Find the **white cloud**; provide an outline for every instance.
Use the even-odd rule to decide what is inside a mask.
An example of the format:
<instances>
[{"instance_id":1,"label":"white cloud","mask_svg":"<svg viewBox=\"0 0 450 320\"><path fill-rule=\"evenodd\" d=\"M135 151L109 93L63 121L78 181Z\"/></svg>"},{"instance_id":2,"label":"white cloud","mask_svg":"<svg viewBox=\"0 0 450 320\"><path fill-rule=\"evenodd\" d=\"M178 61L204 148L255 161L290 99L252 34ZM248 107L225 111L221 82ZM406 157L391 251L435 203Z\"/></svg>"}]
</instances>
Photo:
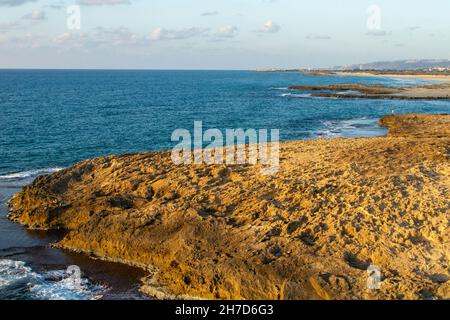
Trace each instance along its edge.
<instances>
[{"instance_id":1,"label":"white cloud","mask_svg":"<svg viewBox=\"0 0 450 320\"><path fill-rule=\"evenodd\" d=\"M215 36L222 38L232 38L238 35L239 31L239 30L236 26L228 25L227 26L223 26L219 28L215 34Z\"/></svg>"},{"instance_id":2,"label":"white cloud","mask_svg":"<svg viewBox=\"0 0 450 320\"><path fill-rule=\"evenodd\" d=\"M46 37L42 35L34 33L25 33L27 34L18 35L9 37L4 39L2 44L6 45L9 48L13 47L20 48L38 48L42 47Z\"/></svg>"},{"instance_id":3,"label":"white cloud","mask_svg":"<svg viewBox=\"0 0 450 320\"><path fill-rule=\"evenodd\" d=\"M35 2L38 0L0 0L0 6L9 6L11 7L15 6L19 6L26 3L31 2Z\"/></svg>"},{"instance_id":4,"label":"white cloud","mask_svg":"<svg viewBox=\"0 0 450 320\"><path fill-rule=\"evenodd\" d=\"M373 31L368 31L366 34L366 35L371 36L377 36L381 37L384 36L388 36L392 34L392 33L390 30L389 32L384 30L371 30Z\"/></svg>"},{"instance_id":5,"label":"white cloud","mask_svg":"<svg viewBox=\"0 0 450 320\"><path fill-rule=\"evenodd\" d=\"M132 32L128 29L126 27L122 27L110 29L99 27L95 30L94 36L97 42L102 43L113 45L135 45L144 44L148 42L149 38Z\"/></svg>"},{"instance_id":6,"label":"white cloud","mask_svg":"<svg viewBox=\"0 0 450 320\"><path fill-rule=\"evenodd\" d=\"M90 33L82 33L66 32L58 36L53 39L53 44L68 48L73 47L84 47L86 48L116 46L128 46L145 45L149 43L148 37L133 33L128 29L124 27L114 28L106 28L98 27Z\"/></svg>"},{"instance_id":7,"label":"white cloud","mask_svg":"<svg viewBox=\"0 0 450 320\"><path fill-rule=\"evenodd\" d=\"M200 15L202 16L214 16L219 14L219 12L217 11L213 11L209 12L205 12Z\"/></svg>"},{"instance_id":8,"label":"white cloud","mask_svg":"<svg viewBox=\"0 0 450 320\"><path fill-rule=\"evenodd\" d=\"M181 40L190 38L203 35L207 33L210 29L196 27L186 28L175 30L162 28L160 27L152 31L150 35L150 39L155 41L166 40Z\"/></svg>"},{"instance_id":9,"label":"white cloud","mask_svg":"<svg viewBox=\"0 0 450 320\"><path fill-rule=\"evenodd\" d=\"M88 34L84 33L80 33L64 32L64 33L57 36L53 39L53 45L56 45L60 47L69 49L72 48L78 48L87 46L87 44L91 42L90 41Z\"/></svg>"},{"instance_id":10,"label":"white cloud","mask_svg":"<svg viewBox=\"0 0 450 320\"><path fill-rule=\"evenodd\" d=\"M11 30L16 29L20 27L20 23L19 25L18 21L12 21L14 22L10 22L0 23L0 32L5 32Z\"/></svg>"},{"instance_id":11,"label":"white cloud","mask_svg":"<svg viewBox=\"0 0 450 320\"><path fill-rule=\"evenodd\" d=\"M327 35L307 35L305 38L309 40L331 40L331 37Z\"/></svg>"},{"instance_id":12,"label":"white cloud","mask_svg":"<svg viewBox=\"0 0 450 320\"><path fill-rule=\"evenodd\" d=\"M53 3L47 6L49 8L59 10L65 7L66 6L64 2L62 1L58 1L60 2Z\"/></svg>"},{"instance_id":13,"label":"white cloud","mask_svg":"<svg viewBox=\"0 0 450 320\"><path fill-rule=\"evenodd\" d=\"M32 12L23 16L22 19L28 20L39 21L44 20L47 18L45 12L38 10L36 10Z\"/></svg>"},{"instance_id":14,"label":"white cloud","mask_svg":"<svg viewBox=\"0 0 450 320\"><path fill-rule=\"evenodd\" d=\"M276 33L280 31L281 27L277 24L271 20L268 20L262 27L262 28L258 30L258 32L263 33Z\"/></svg>"},{"instance_id":15,"label":"white cloud","mask_svg":"<svg viewBox=\"0 0 450 320\"><path fill-rule=\"evenodd\" d=\"M90 6L94 6L113 5L121 5L125 4L127 5L131 4L131 1L129 0L78 0L78 3L81 5Z\"/></svg>"}]
</instances>

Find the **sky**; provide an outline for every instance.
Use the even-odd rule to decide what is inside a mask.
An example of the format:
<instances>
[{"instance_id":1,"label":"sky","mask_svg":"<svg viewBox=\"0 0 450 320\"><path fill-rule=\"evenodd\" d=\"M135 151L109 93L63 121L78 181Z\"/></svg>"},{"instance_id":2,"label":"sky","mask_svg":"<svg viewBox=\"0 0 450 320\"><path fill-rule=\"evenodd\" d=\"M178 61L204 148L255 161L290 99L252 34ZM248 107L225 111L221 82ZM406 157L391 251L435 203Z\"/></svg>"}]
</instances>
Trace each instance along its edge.
<instances>
[{"instance_id":1,"label":"sky","mask_svg":"<svg viewBox=\"0 0 450 320\"><path fill-rule=\"evenodd\" d=\"M127 69L233 69L327 67L387 60L450 58L450 0L317 0L313 1L295 0L0 0L0 68L86 68Z\"/></svg>"}]
</instances>

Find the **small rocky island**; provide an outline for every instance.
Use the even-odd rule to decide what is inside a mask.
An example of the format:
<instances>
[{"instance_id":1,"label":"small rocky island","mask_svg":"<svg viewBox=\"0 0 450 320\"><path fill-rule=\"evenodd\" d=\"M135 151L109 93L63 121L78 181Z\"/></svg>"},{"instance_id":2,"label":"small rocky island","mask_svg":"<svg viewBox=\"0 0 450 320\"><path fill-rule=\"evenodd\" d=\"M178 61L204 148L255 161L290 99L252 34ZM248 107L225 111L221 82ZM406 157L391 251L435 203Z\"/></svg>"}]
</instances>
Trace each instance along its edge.
<instances>
[{"instance_id":1,"label":"small rocky island","mask_svg":"<svg viewBox=\"0 0 450 320\"><path fill-rule=\"evenodd\" d=\"M174 165L168 152L108 156L85 161L51 175L38 178L10 201L10 218L32 229L66 229L65 237L54 246L87 254L93 257L135 265L148 270L148 277L142 280L142 291L157 298L176 298L191 297L221 299L421 299L450 298L449 261L450 115L411 115L385 116L380 123L390 129L387 138L325 139L286 142L281 145L280 171L274 176L261 176L259 166L239 165L234 166ZM382 272L380 290L369 290L367 285L369 265L377 266ZM351 87L367 95L403 95L403 91L394 93L380 87L368 89Z\"/></svg>"}]
</instances>

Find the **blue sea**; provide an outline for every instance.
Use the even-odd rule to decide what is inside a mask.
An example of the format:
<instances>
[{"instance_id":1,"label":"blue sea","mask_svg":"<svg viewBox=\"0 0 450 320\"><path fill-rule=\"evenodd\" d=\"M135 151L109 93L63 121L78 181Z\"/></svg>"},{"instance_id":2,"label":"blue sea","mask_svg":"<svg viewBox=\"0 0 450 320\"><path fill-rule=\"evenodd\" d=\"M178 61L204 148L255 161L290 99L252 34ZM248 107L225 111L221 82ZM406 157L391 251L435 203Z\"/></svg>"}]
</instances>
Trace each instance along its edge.
<instances>
[{"instance_id":1,"label":"blue sea","mask_svg":"<svg viewBox=\"0 0 450 320\"><path fill-rule=\"evenodd\" d=\"M41 169L66 167L80 160L100 155L170 149L175 145L170 140L172 130L179 128L192 129L194 120L202 120L205 128L266 128L280 129L281 140L308 139L323 135L327 137L380 134L375 122L383 115L392 113L427 112L432 113L449 111L450 102L345 100L310 98L302 92L292 92L284 88L294 85L352 83L381 84L396 86L406 83L423 83L423 81L395 80L380 78L306 76L299 73L260 73L249 71L0 71L0 176Z\"/></svg>"},{"instance_id":2,"label":"blue sea","mask_svg":"<svg viewBox=\"0 0 450 320\"><path fill-rule=\"evenodd\" d=\"M7 199L39 175L53 172L84 159L105 155L171 149L175 144L170 140L173 130L180 128L192 130L194 121L202 121L204 128L280 129L280 140L345 137L382 136L387 132L376 123L384 115L394 113L450 113L450 101L342 100L311 97L309 92L290 91L287 87L293 85L322 85L354 83L396 86L426 84L431 82L411 79L406 80L371 77L308 76L298 73L262 73L250 71L150 71L0 70L0 299L91 299L100 297L117 298L139 298L137 290L141 271L94 261L49 248L48 244L59 236L28 231L7 220ZM79 265L85 272L81 287L73 288L63 272L69 264Z\"/></svg>"}]
</instances>

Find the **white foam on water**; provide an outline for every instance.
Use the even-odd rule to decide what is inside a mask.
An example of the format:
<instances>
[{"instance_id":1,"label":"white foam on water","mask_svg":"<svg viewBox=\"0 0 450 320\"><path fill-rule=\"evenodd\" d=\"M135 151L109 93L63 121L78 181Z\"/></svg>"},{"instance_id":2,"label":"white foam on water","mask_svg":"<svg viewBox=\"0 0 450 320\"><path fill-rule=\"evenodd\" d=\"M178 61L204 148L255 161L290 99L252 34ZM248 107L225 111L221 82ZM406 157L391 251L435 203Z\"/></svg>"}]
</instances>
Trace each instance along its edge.
<instances>
[{"instance_id":1,"label":"white foam on water","mask_svg":"<svg viewBox=\"0 0 450 320\"><path fill-rule=\"evenodd\" d=\"M0 180L17 180L31 178L36 177L41 175L50 174L61 170L64 168L55 167L57 168L52 168L40 169L30 170L14 173L4 175L0 175Z\"/></svg>"},{"instance_id":2,"label":"white foam on water","mask_svg":"<svg viewBox=\"0 0 450 320\"><path fill-rule=\"evenodd\" d=\"M314 98L310 95L312 94L299 94L289 93L285 93L280 95L281 97L296 98Z\"/></svg>"},{"instance_id":3,"label":"white foam on water","mask_svg":"<svg viewBox=\"0 0 450 320\"><path fill-rule=\"evenodd\" d=\"M358 118L357 119L339 120L335 120L323 121L324 129L315 132L315 135L321 137L328 138L349 137L347 138L360 137L371 137L382 136L386 134L386 129L379 126L378 123L378 119Z\"/></svg>"},{"instance_id":4,"label":"white foam on water","mask_svg":"<svg viewBox=\"0 0 450 320\"><path fill-rule=\"evenodd\" d=\"M344 91L336 92L336 94L345 95L345 94L350 95L362 95L362 93L358 91L351 90L348 90Z\"/></svg>"},{"instance_id":5,"label":"white foam on water","mask_svg":"<svg viewBox=\"0 0 450 320\"><path fill-rule=\"evenodd\" d=\"M102 294L106 289L102 286L94 284L84 277L78 281L74 281L72 276L64 270L59 270L47 271L40 273L35 272L22 261L15 261L7 259L0 259L0 299L22 299L45 300L92 300L101 298Z\"/></svg>"},{"instance_id":6,"label":"white foam on water","mask_svg":"<svg viewBox=\"0 0 450 320\"><path fill-rule=\"evenodd\" d=\"M272 90L281 90L282 91L289 90L289 88L287 87L273 87L269 89Z\"/></svg>"},{"instance_id":7,"label":"white foam on water","mask_svg":"<svg viewBox=\"0 0 450 320\"><path fill-rule=\"evenodd\" d=\"M54 167L56 168L50 168L30 170L13 173L3 174L5 175L0 175L0 187L13 188L20 188L31 183L35 179L39 176L50 174L59 171L64 168Z\"/></svg>"},{"instance_id":8,"label":"white foam on water","mask_svg":"<svg viewBox=\"0 0 450 320\"><path fill-rule=\"evenodd\" d=\"M19 261L5 260L0 260L0 288L4 289L3 288L10 285L14 282L19 281L26 278L28 273L31 275L31 269L25 266L25 263Z\"/></svg>"}]
</instances>

